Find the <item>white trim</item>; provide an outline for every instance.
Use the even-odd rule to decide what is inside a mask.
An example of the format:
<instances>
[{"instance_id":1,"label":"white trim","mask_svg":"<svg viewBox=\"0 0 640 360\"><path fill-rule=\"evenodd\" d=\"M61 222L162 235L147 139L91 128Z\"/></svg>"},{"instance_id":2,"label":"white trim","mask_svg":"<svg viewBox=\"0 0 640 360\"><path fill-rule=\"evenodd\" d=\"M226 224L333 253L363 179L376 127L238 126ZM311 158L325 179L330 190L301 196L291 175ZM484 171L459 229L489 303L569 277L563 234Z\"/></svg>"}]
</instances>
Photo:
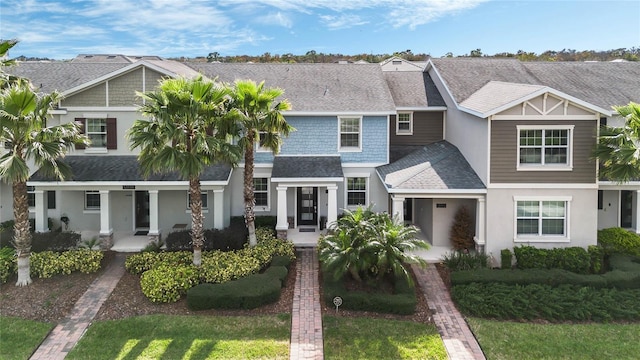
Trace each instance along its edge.
<instances>
[{"instance_id":1,"label":"white trim","mask_svg":"<svg viewBox=\"0 0 640 360\"><path fill-rule=\"evenodd\" d=\"M87 195L89 194L96 195L96 193L99 197L99 201L100 199L100 192L99 190L95 190L91 189L93 190L85 190L84 193L84 205L83 209L86 211L97 211L98 214L100 211L101 204L99 204L96 208L95 206L89 207L87 204Z\"/></svg>"},{"instance_id":2,"label":"white trim","mask_svg":"<svg viewBox=\"0 0 640 360\"><path fill-rule=\"evenodd\" d=\"M400 106L395 109L398 111L431 111L435 112L446 111L448 107L444 106L429 106L423 107L425 106Z\"/></svg>"},{"instance_id":3,"label":"white trim","mask_svg":"<svg viewBox=\"0 0 640 360\"><path fill-rule=\"evenodd\" d=\"M487 186L488 189L598 189L598 185L594 183L503 183L492 183Z\"/></svg>"},{"instance_id":4,"label":"white trim","mask_svg":"<svg viewBox=\"0 0 640 360\"><path fill-rule=\"evenodd\" d=\"M493 119L498 121L509 120L560 120L583 121L592 121L596 120L595 115L493 115Z\"/></svg>"},{"instance_id":5,"label":"white trim","mask_svg":"<svg viewBox=\"0 0 640 360\"><path fill-rule=\"evenodd\" d=\"M294 183L299 184L306 184L302 186L312 186L307 184L315 183L319 183L324 184L329 183L343 182L343 178L339 177L333 178L329 177L325 178L303 178L299 177L295 178L278 178L272 177L271 182L283 183L287 183L287 186L294 186L288 184ZM321 186L325 185L318 185Z\"/></svg>"},{"instance_id":6,"label":"white trim","mask_svg":"<svg viewBox=\"0 0 640 360\"><path fill-rule=\"evenodd\" d=\"M599 181L597 185L599 189L604 190L640 190L640 181L632 181L624 183L620 183L611 181Z\"/></svg>"},{"instance_id":7,"label":"white trim","mask_svg":"<svg viewBox=\"0 0 640 360\"><path fill-rule=\"evenodd\" d=\"M373 168L384 165L389 164L387 163L342 163L342 167L343 169L348 168Z\"/></svg>"},{"instance_id":8,"label":"white trim","mask_svg":"<svg viewBox=\"0 0 640 360\"><path fill-rule=\"evenodd\" d=\"M573 171L573 152L574 154L573 139L575 125L516 125L517 132L516 134L517 138L516 171ZM548 130L565 130L568 132L567 137L567 164L545 164L545 150L547 146L545 143L545 132ZM521 147L520 140L520 134L522 130L542 130L542 142L540 146L541 150L541 163L522 164L520 161L520 153ZM559 147L551 145L548 147Z\"/></svg>"},{"instance_id":9,"label":"white trim","mask_svg":"<svg viewBox=\"0 0 640 360\"><path fill-rule=\"evenodd\" d=\"M118 112L120 111L125 112L138 111L140 107L107 107L109 106L99 107L94 106L88 107L81 107L69 106L59 110L64 110L69 112L94 111L103 111Z\"/></svg>"},{"instance_id":10,"label":"white trim","mask_svg":"<svg viewBox=\"0 0 640 360\"><path fill-rule=\"evenodd\" d=\"M513 201L514 211L513 215L514 219L513 238L515 243L542 242L571 242L570 229L570 209L573 196L513 196ZM539 233L542 231L542 218L543 220L541 204L546 201L559 201L565 203L564 214L565 226L564 230L565 234L561 236L557 235L544 235ZM528 234L521 235L519 236L517 232L517 219L518 221L517 206L519 201L538 201L539 213L538 217L539 221L538 228L538 235Z\"/></svg>"},{"instance_id":11,"label":"white trim","mask_svg":"<svg viewBox=\"0 0 640 360\"><path fill-rule=\"evenodd\" d=\"M392 109L385 111L375 111L371 112L363 111L339 111L341 112L333 111L283 111L282 113L285 117L288 116L346 116L350 117L355 116L385 116L392 115L396 113L396 109Z\"/></svg>"},{"instance_id":12,"label":"white trim","mask_svg":"<svg viewBox=\"0 0 640 360\"><path fill-rule=\"evenodd\" d=\"M492 124L493 116L491 116L487 118L487 140L486 163L486 179L485 183L486 183L488 188L491 184L491 151L492 143L491 139L492 131Z\"/></svg>"},{"instance_id":13,"label":"white trim","mask_svg":"<svg viewBox=\"0 0 640 360\"><path fill-rule=\"evenodd\" d=\"M109 107L109 80L106 80L105 83L105 106Z\"/></svg>"},{"instance_id":14,"label":"white trim","mask_svg":"<svg viewBox=\"0 0 640 360\"><path fill-rule=\"evenodd\" d=\"M351 176L345 176L344 197L344 208L351 210L355 209L360 206L367 206L369 203L370 195L370 179L369 181L370 174L348 174ZM348 178L365 178L365 187L364 191L365 193L365 199L364 204L350 205L348 203L348 196L349 192L348 187ZM362 192L362 190L352 190L352 192Z\"/></svg>"},{"instance_id":15,"label":"white trim","mask_svg":"<svg viewBox=\"0 0 640 360\"><path fill-rule=\"evenodd\" d=\"M63 109L59 108L58 109L48 110L49 114L54 115L66 115L68 111L66 110L68 109L61 108Z\"/></svg>"},{"instance_id":16,"label":"white trim","mask_svg":"<svg viewBox=\"0 0 640 360\"><path fill-rule=\"evenodd\" d=\"M462 195L483 195L487 193L487 189L423 189L388 189L387 187L387 192L390 194L402 194L423 195L444 194L449 195L453 195L457 194Z\"/></svg>"},{"instance_id":17,"label":"white trim","mask_svg":"<svg viewBox=\"0 0 640 360\"><path fill-rule=\"evenodd\" d=\"M267 206L257 205L257 203L254 207L254 211L259 212L269 212L271 208L271 178L267 176L256 176L254 173L254 198L256 193L255 186L255 179L266 179L266 191L260 191L260 193L266 192L267 196Z\"/></svg>"},{"instance_id":18,"label":"white trim","mask_svg":"<svg viewBox=\"0 0 640 360\"><path fill-rule=\"evenodd\" d=\"M413 112L405 111L399 111L396 116L396 120L395 122L396 124L395 135L400 136L413 135ZM409 127L408 131L406 130L400 130L400 114L405 115L405 114L409 115L408 124L409 122ZM407 121L402 121L405 122Z\"/></svg>"},{"instance_id":19,"label":"white trim","mask_svg":"<svg viewBox=\"0 0 640 360\"><path fill-rule=\"evenodd\" d=\"M83 152L86 154L106 154L109 152L107 148L105 147L86 147Z\"/></svg>"},{"instance_id":20,"label":"white trim","mask_svg":"<svg viewBox=\"0 0 640 360\"><path fill-rule=\"evenodd\" d=\"M204 195L205 195L207 199L207 203L205 207L203 203L202 209L203 211L209 209L209 197L208 190L201 189L201 199L203 194ZM186 209L187 213L191 213L189 200L190 198L190 191L188 190L186 190Z\"/></svg>"},{"instance_id":21,"label":"white trim","mask_svg":"<svg viewBox=\"0 0 640 360\"><path fill-rule=\"evenodd\" d=\"M339 153L350 152L362 152L363 142L363 116L337 116L338 125L338 137L337 150ZM341 136L342 135L341 128L341 123L342 119L358 119L358 146L341 146ZM354 134L350 132L346 134Z\"/></svg>"}]
</instances>

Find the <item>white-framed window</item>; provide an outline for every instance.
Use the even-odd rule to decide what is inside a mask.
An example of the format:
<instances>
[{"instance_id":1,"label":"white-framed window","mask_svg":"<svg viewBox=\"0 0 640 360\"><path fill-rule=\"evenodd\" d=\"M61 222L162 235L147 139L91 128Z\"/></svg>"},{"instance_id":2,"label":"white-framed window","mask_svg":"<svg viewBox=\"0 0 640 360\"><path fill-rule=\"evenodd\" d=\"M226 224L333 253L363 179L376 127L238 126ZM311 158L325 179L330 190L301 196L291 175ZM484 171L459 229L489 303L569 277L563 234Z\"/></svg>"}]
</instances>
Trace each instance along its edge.
<instances>
[{"instance_id":1,"label":"white-framed window","mask_svg":"<svg viewBox=\"0 0 640 360\"><path fill-rule=\"evenodd\" d=\"M353 208L359 206L367 206L367 201L368 177L347 177L346 180L346 204L347 208Z\"/></svg>"},{"instance_id":2,"label":"white-framed window","mask_svg":"<svg viewBox=\"0 0 640 360\"><path fill-rule=\"evenodd\" d=\"M270 201L269 190L269 178L254 178L254 186L255 208L256 211L270 211L269 199Z\"/></svg>"},{"instance_id":3,"label":"white-framed window","mask_svg":"<svg viewBox=\"0 0 640 360\"><path fill-rule=\"evenodd\" d=\"M255 145L256 152L270 152L271 150L263 146L265 141L266 133L267 132L261 131L257 133L256 140L256 147Z\"/></svg>"},{"instance_id":4,"label":"white-framed window","mask_svg":"<svg viewBox=\"0 0 640 360\"><path fill-rule=\"evenodd\" d=\"M413 135L413 112L399 112L396 117L396 135Z\"/></svg>"},{"instance_id":5,"label":"white-framed window","mask_svg":"<svg viewBox=\"0 0 640 360\"><path fill-rule=\"evenodd\" d=\"M31 207L35 207L35 187L33 186L27 186L27 196L28 206Z\"/></svg>"},{"instance_id":6,"label":"white-framed window","mask_svg":"<svg viewBox=\"0 0 640 360\"><path fill-rule=\"evenodd\" d=\"M202 209L208 209L208 192L203 190L201 193L202 207ZM187 191L187 210L190 211L191 207L191 195L189 191Z\"/></svg>"},{"instance_id":7,"label":"white-framed window","mask_svg":"<svg viewBox=\"0 0 640 360\"><path fill-rule=\"evenodd\" d=\"M85 149L85 152L94 153L105 153L109 150L117 149L117 118L109 118L106 113L91 113L83 115L86 117L80 118L76 118L75 120L81 127L82 133L86 135L92 143L87 147L81 144L76 144L76 149Z\"/></svg>"},{"instance_id":8,"label":"white-framed window","mask_svg":"<svg viewBox=\"0 0 640 360\"><path fill-rule=\"evenodd\" d=\"M107 131L106 118L86 118L86 125L85 129L87 137L91 140L91 147L96 148L107 148Z\"/></svg>"},{"instance_id":9,"label":"white-framed window","mask_svg":"<svg viewBox=\"0 0 640 360\"><path fill-rule=\"evenodd\" d=\"M85 209L88 210L93 210L100 209L100 195L99 191L95 190L88 190L86 191L85 192Z\"/></svg>"},{"instance_id":10,"label":"white-framed window","mask_svg":"<svg viewBox=\"0 0 640 360\"><path fill-rule=\"evenodd\" d=\"M525 241L538 240L563 241L568 241L569 237L569 206L571 201L571 197L532 198L521 197L514 198L515 206L515 240Z\"/></svg>"},{"instance_id":11,"label":"white-framed window","mask_svg":"<svg viewBox=\"0 0 640 360\"><path fill-rule=\"evenodd\" d=\"M338 122L339 120L339 151L361 151L362 147L362 117L339 117Z\"/></svg>"},{"instance_id":12,"label":"white-framed window","mask_svg":"<svg viewBox=\"0 0 640 360\"><path fill-rule=\"evenodd\" d=\"M517 126L518 136L518 159L517 170L571 170L572 166L572 138L574 126L552 125L547 126Z\"/></svg>"}]
</instances>

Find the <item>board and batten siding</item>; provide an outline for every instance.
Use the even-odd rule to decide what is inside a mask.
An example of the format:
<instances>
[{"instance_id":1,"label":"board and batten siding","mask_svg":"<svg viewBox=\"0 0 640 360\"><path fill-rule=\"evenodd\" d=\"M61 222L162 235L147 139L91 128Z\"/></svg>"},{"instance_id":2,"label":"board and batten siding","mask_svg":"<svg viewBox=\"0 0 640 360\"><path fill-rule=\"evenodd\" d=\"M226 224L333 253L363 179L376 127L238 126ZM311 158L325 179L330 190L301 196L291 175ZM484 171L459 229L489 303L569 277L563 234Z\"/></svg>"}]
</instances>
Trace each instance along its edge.
<instances>
[{"instance_id":1,"label":"board and batten siding","mask_svg":"<svg viewBox=\"0 0 640 360\"><path fill-rule=\"evenodd\" d=\"M596 183L596 163L591 157L593 147L596 142L596 134L597 120L566 121L546 120L527 121L495 120L491 123L491 148L490 171L491 183ZM543 126L548 125L574 125L571 150L573 154L573 171L517 171L518 137L517 125Z\"/></svg>"},{"instance_id":2,"label":"board and batten siding","mask_svg":"<svg viewBox=\"0 0 640 360\"><path fill-rule=\"evenodd\" d=\"M389 127L390 131L390 145L424 145L443 140L443 112L417 112L413 112L413 135L396 135L396 115L391 115Z\"/></svg>"}]
</instances>

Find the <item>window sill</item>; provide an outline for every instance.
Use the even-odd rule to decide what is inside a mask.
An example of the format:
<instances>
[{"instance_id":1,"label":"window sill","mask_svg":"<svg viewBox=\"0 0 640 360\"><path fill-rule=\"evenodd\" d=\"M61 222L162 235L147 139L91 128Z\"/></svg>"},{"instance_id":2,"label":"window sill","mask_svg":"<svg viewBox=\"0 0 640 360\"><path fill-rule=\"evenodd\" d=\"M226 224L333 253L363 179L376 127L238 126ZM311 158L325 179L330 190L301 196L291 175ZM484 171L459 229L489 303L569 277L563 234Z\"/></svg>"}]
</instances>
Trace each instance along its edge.
<instances>
[{"instance_id":1,"label":"window sill","mask_svg":"<svg viewBox=\"0 0 640 360\"><path fill-rule=\"evenodd\" d=\"M413 132L396 132L396 135L399 136L413 135Z\"/></svg>"},{"instance_id":2,"label":"window sill","mask_svg":"<svg viewBox=\"0 0 640 360\"><path fill-rule=\"evenodd\" d=\"M83 212L83 214L98 214L100 213L100 209L84 209Z\"/></svg>"},{"instance_id":3,"label":"window sill","mask_svg":"<svg viewBox=\"0 0 640 360\"><path fill-rule=\"evenodd\" d=\"M254 211L257 212L268 212L270 211L270 207L268 206L255 206Z\"/></svg>"},{"instance_id":4,"label":"window sill","mask_svg":"<svg viewBox=\"0 0 640 360\"><path fill-rule=\"evenodd\" d=\"M189 209L188 209L184 211L186 212L184 213L190 214L193 212ZM209 210L207 209L202 209L202 213L209 213Z\"/></svg>"},{"instance_id":5,"label":"window sill","mask_svg":"<svg viewBox=\"0 0 640 360\"><path fill-rule=\"evenodd\" d=\"M516 171L572 171L574 167L565 165L564 166L544 165L543 165L521 165L516 167Z\"/></svg>"},{"instance_id":6,"label":"window sill","mask_svg":"<svg viewBox=\"0 0 640 360\"><path fill-rule=\"evenodd\" d=\"M361 148L353 147L343 147L338 149L339 152L362 152L362 150Z\"/></svg>"},{"instance_id":7,"label":"window sill","mask_svg":"<svg viewBox=\"0 0 640 360\"><path fill-rule=\"evenodd\" d=\"M569 238L565 237L543 236L529 236L527 237L516 237L514 240L515 243L570 243L571 241Z\"/></svg>"},{"instance_id":8,"label":"window sill","mask_svg":"<svg viewBox=\"0 0 640 360\"><path fill-rule=\"evenodd\" d=\"M108 149L106 148L86 148L84 152L88 154L104 154L108 153Z\"/></svg>"}]
</instances>

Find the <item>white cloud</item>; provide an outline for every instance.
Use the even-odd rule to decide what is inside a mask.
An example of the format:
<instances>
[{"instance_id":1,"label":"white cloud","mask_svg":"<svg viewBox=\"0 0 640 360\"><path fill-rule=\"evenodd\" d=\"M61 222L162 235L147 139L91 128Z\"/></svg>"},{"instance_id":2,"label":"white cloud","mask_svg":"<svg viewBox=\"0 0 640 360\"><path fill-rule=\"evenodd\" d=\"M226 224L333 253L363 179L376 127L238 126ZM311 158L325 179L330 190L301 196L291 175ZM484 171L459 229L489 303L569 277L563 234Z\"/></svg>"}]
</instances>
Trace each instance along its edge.
<instances>
[{"instance_id":1,"label":"white cloud","mask_svg":"<svg viewBox=\"0 0 640 360\"><path fill-rule=\"evenodd\" d=\"M291 28L293 26L293 22L291 18L287 15L279 11L278 12L274 12L266 14L267 15L257 17L256 20L259 23L266 25L274 25L283 27L287 28Z\"/></svg>"},{"instance_id":2,"label":"white cloud","mask_svg":"<svg viewBox=\"0 0 640 360\"><path fill-rule=\"evenodd\" d=\"M335 30L342 29L363 25L368 23L370 21L363 20L360 16L356 15L345 14L345 15L334 16L332 15L324 15L320 17L324 24L331 30Z\"/></svg>"}]
</instances>

